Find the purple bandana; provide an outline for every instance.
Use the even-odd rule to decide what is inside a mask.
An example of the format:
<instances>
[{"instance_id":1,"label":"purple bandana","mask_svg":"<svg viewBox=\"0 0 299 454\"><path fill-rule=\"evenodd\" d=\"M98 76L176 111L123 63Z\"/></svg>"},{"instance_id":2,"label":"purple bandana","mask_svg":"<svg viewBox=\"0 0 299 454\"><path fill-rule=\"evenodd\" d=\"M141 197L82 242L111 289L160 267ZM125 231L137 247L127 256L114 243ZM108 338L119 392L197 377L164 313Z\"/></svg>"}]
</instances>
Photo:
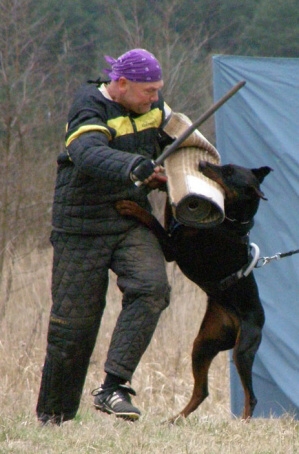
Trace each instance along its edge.
<instances>
[{"instance_id":1,"label":"purple bandana","mask_svg":"<svg viewBox=\"0 0 299 454\"><path fill-rule=\"evenodd\" d=\"M120 56L117 60L109 56L105 56L105 60L111 65L111 69L106 69L104 70L112 80L117 80L122 76L131 81L138 82L154 82L162 80L162 72L161 67L158 61L154 56L154 55L144 49L133 49Z\"/></svg>"}]
</instances>

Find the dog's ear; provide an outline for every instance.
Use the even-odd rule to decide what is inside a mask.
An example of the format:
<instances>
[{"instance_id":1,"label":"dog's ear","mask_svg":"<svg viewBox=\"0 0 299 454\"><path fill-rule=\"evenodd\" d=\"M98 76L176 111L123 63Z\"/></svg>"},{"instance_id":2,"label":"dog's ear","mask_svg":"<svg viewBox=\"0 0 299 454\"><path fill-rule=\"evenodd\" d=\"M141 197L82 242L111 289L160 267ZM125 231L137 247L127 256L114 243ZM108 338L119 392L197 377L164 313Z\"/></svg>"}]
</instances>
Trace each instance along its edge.
<instances>
[{"instance_id":1,"label":"dog's ear","mask_svg":"<svg viewBox=\"0 0 299 454\"><path fill-rule=\"evenodd\" d=\"M258 197L262 199L267 201L268 200L265 196L263 192L258 188L255 186L250 186L250 187Z\"/></svg>"},{"instance_id":2,"label":"dog's ear","mask_svg":"<svg viewBox=\"0 0 299 454\"><path fill-rule=\"evenodd\" d=\"M258 180L260 184L261 183L262 183L264 179L273 169L267 166L262 167L253 169L251 169L251 170Z\"/></svg>"}]
</instances>

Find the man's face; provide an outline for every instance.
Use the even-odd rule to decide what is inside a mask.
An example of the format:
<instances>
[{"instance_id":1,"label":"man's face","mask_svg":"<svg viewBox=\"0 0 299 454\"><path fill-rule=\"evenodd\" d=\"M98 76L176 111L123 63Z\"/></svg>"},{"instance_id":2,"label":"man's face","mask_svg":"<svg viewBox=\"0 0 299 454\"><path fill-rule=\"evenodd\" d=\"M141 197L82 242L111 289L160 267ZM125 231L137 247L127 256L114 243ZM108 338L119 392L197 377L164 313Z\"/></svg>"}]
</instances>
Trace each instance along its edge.
<instances>
[{"instance_id":1,"label":"man's face","mask_svg":"<svg viewBox=\"0 0 299 454\"><path fill-rule=\"evenodd\" d=\"M125 78L122 90L121 104L128 110L138 114L143 114L149 111L153 102L158 101L158 94L159 90L163 87L163 81L151 82L133 82L126 79Z\"/></svg>"}]
</instances>

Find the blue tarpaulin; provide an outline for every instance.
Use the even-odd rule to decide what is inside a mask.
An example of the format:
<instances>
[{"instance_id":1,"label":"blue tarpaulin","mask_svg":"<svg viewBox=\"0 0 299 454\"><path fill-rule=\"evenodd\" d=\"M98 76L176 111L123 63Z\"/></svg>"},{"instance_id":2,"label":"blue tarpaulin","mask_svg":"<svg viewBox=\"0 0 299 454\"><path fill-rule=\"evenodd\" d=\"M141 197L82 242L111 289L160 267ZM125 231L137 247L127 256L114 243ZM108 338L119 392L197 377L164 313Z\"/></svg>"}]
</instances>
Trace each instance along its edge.
<instances>
[{"instance_id":1,"label":"blue tarpaulin","mask_svg":"<svg viewBox=\"0 0 299 454\"><path fill-rule=\"evenodd\" d=\"M217 148L221 155L222 163L233 163L252 168L267 165L274 170L265 179L261 187L269 201L261 201L250 240L258 245L262 257L272 256L279 252L288 252L299 248L299 59L277 58L262 58L220 55L213 57L213 77L215 102L240 81L245 80L247 84L219 109L215 115ZM289 412L299 419L299 253L289 257L276 260L254 271L266 317L266 322L263 332L263 339L254 363L253 376L253 385L258 401L254 416L259 417L278 417ZM243 407L243 393L235 367L231 360L231 406L233 414L240 415Z\"/></svg>"}]
</instances>

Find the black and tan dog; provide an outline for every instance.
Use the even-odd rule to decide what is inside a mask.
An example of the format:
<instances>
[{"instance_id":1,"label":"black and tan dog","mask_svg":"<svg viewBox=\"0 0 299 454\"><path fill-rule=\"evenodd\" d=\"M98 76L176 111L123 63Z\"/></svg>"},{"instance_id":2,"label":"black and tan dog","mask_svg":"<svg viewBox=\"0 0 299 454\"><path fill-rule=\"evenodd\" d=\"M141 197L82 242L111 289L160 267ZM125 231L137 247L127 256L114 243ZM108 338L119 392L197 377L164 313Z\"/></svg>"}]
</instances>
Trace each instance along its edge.
<instances>
[{"instance_id":1,"label":"black and tan dog","mask_svg":"<svg viewBox=\"0 0 299 454\"><path fill-rule=\"evenodd\" d=\"M225 195L225 220L217 226L210 228L193 228L177 224L170 232L165 230L154 216L130 201L121 201L116 205L121 214L136 217L157 235L167 261L175 260L183 273L192 281L205 291L208 297L207 309L198 334L194 341L192 355L192 365L194 380L193 394L188 404L178 415L170 420L174 422L179 417L186 417L197 408L208 395L208 371L213 358L221 351L234 348L234 360L244 389L245 399L242 419L248 420L252 415L257 402L252 385L252 369L254 358L260 344L264 322L264 313L260 300L257 285L250 265L252 261L249 240L249 232L253 225L260 200L265 198L260 186L266 175L272 170L268 167L249 169L234 165L217 166L206 162L201 162L198 169L206 176L217 182L223 188Z\"/></svg>"}]
</instances>

